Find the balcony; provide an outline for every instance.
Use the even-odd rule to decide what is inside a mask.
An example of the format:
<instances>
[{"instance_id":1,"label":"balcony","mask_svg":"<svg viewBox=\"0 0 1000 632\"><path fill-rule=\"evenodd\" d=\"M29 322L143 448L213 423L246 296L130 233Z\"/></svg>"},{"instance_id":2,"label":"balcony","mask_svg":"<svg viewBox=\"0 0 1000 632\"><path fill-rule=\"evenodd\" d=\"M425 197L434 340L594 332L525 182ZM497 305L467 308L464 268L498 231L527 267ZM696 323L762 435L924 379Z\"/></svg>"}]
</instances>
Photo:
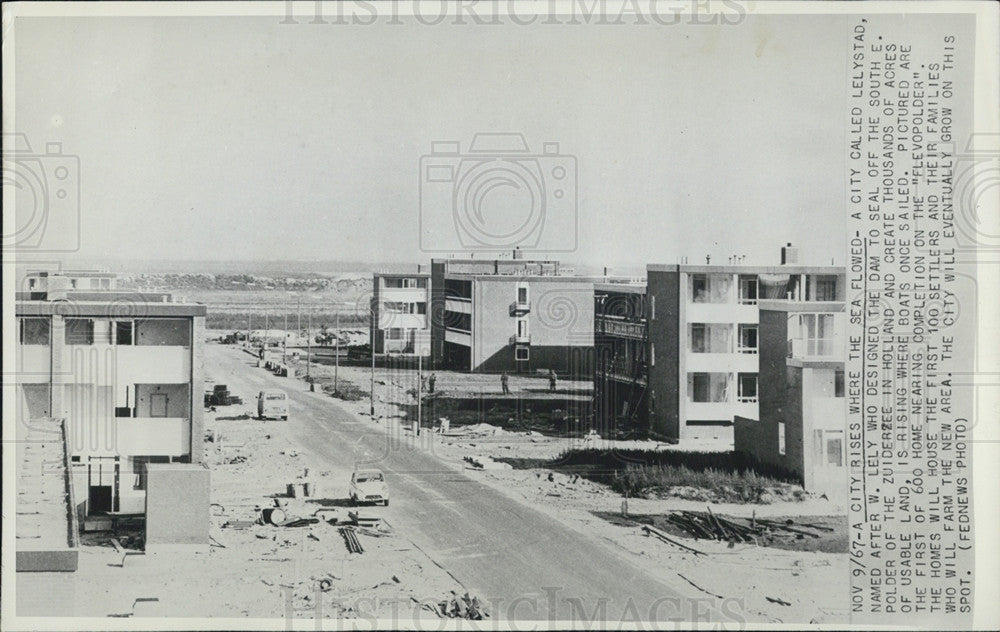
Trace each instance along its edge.
<instances>
[{"instance_id":1,"label":"balcony","mask_svg":"<svg viewBox=\"0 0 1000 632\"><path fill-rule=\"evenodd\" d=\"M509 345L526 344L530 344L530 334L524 334L518 333L511 336L509 340Z\"/></svg>"},{"instance_id":2,"label":"balcony","mask_svg":"<svg viewBox=\"0 0 1000 632\"><path fill-rule=\"evenodd\" d=\"M182 456L190 453L190 437L191 427L190 420L183 418L118 418L115 425L116 431L116 446L118 455L153 455Z\"/></svg>"},{"instance_id":3,"label":"balcony","mask_svg":"<svg viewBox=\"0 0 1000 632\"><path fill-rule=\"evenodd\" d=\"M190 381L191 361L191 348L176 346L141 346L115 346L118 380L123 383L184 383Z\"/></svg>"},{"instance_id":4,"label":"balcony","mask_svg":"<svg viewBox=\"0 0 1000 632\"><path fill-rule=\"evenodd\" d=\"M595 320L595 334L601 334L638 340L645 340L647 336L647 326L645 322L628 321L598 316Z\"/></svg>"},{"instance_id":5,"label":"balcony","mask_svg":"<svg viewBox=\"0 0 1000 632\"><path fill-rule=\"evenodd\" d=\"M530 300L516 300L509 305L509 315L512 316L522 315L530 312Z\"/></svg>"},{"instance_id":6,"label":"balcony","mask_svg":"<svg viewBox=\"0 0 1000 632\"><path fill-rule=\"evenodd\" d=\"M842 350L838 338L793 338L788 340L788 344L787 357L797 359L820 359L835 360L842 357Z\"/></svg>"}]
</instances>

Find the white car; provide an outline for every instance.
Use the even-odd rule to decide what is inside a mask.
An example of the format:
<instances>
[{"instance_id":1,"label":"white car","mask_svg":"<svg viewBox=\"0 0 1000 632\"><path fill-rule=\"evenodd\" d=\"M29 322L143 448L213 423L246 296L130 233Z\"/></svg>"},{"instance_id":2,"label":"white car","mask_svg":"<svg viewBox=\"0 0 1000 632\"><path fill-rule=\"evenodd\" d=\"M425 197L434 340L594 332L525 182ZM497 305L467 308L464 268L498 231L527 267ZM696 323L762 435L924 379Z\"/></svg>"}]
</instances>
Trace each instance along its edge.
<instances>
[{"instance_id":1,"label":"white car","mask_svg":"<svg viewBox=\"0 0 1000 632\"><path fill-rule=\"evenodd\" d=\"M364 502L372 502L389 506L389 496L384 474L379 470L359 470L352 473L349 489L350 498L356 504Z\"/></svg>"}]
</instances>

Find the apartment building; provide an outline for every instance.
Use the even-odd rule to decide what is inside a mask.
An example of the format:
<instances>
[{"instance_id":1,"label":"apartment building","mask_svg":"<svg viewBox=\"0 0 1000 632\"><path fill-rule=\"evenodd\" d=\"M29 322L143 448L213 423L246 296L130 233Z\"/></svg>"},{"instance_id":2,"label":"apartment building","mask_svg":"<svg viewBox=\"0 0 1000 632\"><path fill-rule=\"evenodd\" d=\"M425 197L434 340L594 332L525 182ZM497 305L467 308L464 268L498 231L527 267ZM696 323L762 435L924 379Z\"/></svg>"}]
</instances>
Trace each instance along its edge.
<instances>
[{"instance_id":1,"label":"apartment building","mask_svg":"<svg viewBox=\"0 0 1000 632\"><path fill-rule=\"evenodd\" d=\"M409 274L375 273L373 277L373 293L370 326L371 337L374 353L417 357L430 355L431 336L429 307L431 302L430 274L420 271L418 266L418 272Z\"/></svg>"},{"instance_id":2,"label":"apartment building","mask_svg":"<svg viewBox=\"0 0 1000 632\"><path fill-rule=\"evenodd\" d=\"M706 440L724 447L732 445L734 416L757 418L758 404L759 300L782 299L797 302L843 300L845 276L843 267L799 265L797 250L790 244L782 249L780 266L753 266L730 262L724 265L648 264L645 286L600 285L595 290L595 332L600 332L597 339L595 378L595 408L602 416L601 423L625 426L637 425L668 440Z\"/></svg>"},{"instance_id":3,"label":"apartment building","mask_svg":"<svg viewBox=\"0 0 1000 632\"><path fill-rule=\"evenodd\" d=\"M434 259L431 265L432 312L431 327L431 349L433 366L458 370L490 372L532 372L553 370L566 378L592 374L594 284L603 278L576 276L555 261L532 261L520 259L515 250L515 258L488 260L464 259Z\"/></svg>"},{"instance_id":4,"label":"apartment building","mask_svg":"<svg viewBox=\"0 0 1000 632\"><path fill-rule=\"evenodd\" d=\"M115 289L113 278L100 275L50 273L45 276L26 274L16 295L16 405L19 424L32 425L34 419L66 419L66 440L77 510L82 515L113 512L142 514L145 510L146 465L157 463L201 463L203 430L202 359L206 308L202 305L175 303L168 293L123 292ZM95 279L97 286L83 282Z\"/></svg>"},{"instance_id":5,"label":"apartment building","mask_svg":"<svg viewBox=\"0 0 1000 632\"><path fill-rule=\"evenodd\" d=\"M844 302L821 302L761 301L759 305L760 362L759 415L752 418L736 416L734 430L734 449L753 456L763 463L777 466L800 476L805 489L841 496L846 488L846 414L844 393L845 325Z\"/></svg>"}]
</instances>

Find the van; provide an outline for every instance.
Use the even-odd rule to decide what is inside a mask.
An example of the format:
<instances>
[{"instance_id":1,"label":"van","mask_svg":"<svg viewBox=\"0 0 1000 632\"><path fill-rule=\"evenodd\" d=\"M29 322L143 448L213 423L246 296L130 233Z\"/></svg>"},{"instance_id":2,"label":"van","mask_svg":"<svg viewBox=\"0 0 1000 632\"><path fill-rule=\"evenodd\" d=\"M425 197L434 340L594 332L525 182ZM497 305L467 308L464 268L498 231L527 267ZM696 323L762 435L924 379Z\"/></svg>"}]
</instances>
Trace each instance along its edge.
<instances>
[{"instance_id":1,"label":"van","mask_svg":"<svg viewBox=\"0 0 1000 632\"><path fill-rule=\"evenodd\" d=\"M260 419L277 418L284 420L288 420L288 398L284 391L275 389L262 391L258 394L258 416Z\"/></svg>"}]
</instances>

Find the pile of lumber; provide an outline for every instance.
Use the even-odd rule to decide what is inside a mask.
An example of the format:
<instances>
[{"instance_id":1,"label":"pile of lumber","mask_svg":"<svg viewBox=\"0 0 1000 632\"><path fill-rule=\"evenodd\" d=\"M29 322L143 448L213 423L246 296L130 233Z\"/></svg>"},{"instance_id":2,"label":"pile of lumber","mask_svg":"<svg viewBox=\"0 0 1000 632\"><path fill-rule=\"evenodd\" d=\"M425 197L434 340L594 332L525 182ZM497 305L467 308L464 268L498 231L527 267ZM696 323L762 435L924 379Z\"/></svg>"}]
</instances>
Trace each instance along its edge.
<instances>
[{"instance_id":1,"label":"pile of lumber","mask_svg":"<svg viewBox=\"0 0 1000 632\"><path fill-rule=\"evenodd\" d=\"M349 526L339 528L340 535L344 538L346 546L351 553L363 553L364 550L357 537L354 527Z\"/></svg>"},{"instance_id":2,"label":"pile of lumber","mask_svg":"<svg viewBox=\"0 0 1000 632\"><path fill-rule=\"evenodd\" d=\"M734 543L765 543L777 537L795 537L799 539L807 537L820 538L821 534L815 531L833 532L834 528L807 523L796 523L790 519L783 522L756 518L726 518L713 513L709 507L707 512L682 511L670 513L666 519L680 529L696 539L705 539L723 541Z\"/></svg>"}]
</instances>

